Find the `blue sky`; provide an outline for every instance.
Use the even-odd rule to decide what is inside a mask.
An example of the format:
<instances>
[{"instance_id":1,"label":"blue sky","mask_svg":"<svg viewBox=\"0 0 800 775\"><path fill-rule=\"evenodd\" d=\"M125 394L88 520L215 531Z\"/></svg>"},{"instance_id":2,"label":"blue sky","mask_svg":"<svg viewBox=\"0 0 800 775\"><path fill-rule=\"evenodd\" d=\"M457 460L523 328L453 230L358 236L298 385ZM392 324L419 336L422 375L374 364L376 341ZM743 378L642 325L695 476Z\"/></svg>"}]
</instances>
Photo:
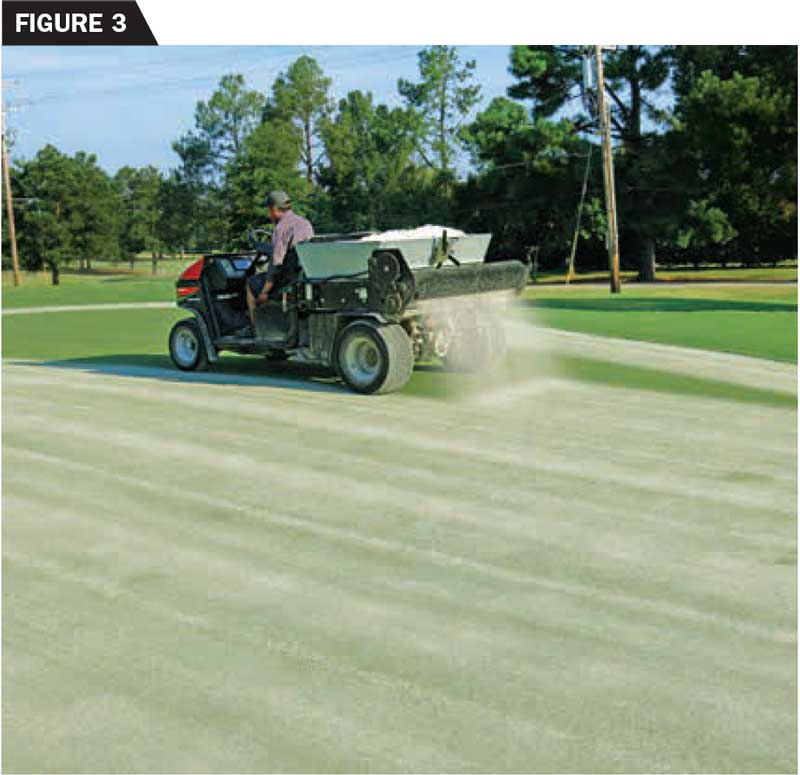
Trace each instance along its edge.
<instances>
[{"instance_id":1,"label":"blue sky","mask_svg":"<svg viewBox=\"0 0 800 775\"><path fill-rule=\"evenodd\" d=\"M277 73L303 53L314 56L333 80L332 92L336 98L354 89L372 91L377 100L400 105L396 87L397 78L416 78L416 46L291 46L281 47L166 46L153 47L6 47L1 54L6 103L19 106L9 117L9 124L18 131L13 155L30 157L47 142L70 154L80 150L96 153L100 164L112 174L121 166L154 164L165 170L178 162L170 143L191 127L195 102L208 97L221 76L230 72L243 72L252 88L267 91ZM511 80L507 72L509 47L463 46L458 48L464 58L477 60L477 76L483 88L483 103L504 92Z\"/></svg>"}]
</instances>

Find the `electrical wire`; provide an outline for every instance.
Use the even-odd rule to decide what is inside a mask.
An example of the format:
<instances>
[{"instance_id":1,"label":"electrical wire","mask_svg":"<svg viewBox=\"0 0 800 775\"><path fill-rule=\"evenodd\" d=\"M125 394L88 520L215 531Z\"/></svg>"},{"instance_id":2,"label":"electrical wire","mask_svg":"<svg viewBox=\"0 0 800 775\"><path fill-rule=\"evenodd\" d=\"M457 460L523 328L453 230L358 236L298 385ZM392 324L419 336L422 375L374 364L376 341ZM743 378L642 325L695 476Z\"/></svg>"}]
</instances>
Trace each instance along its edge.
<instances>
[{"instance_id":1,"label":"electrical wire","mask_svg":"<svg viewBox=\"0 0 800 775\"><path fill-rule=\"evenodd\" d=\"M581 193L577 210L576 221L569 262L569 266L566 278L566 284L569 284L574 275L574 266L581 221L582 212L586 194L591 162L591 145L589 145L589 152L586 156L586 162Z\"/></svg>"},{"instance_id":2,"label":"electrical wire","mask_svg":"<svg viewBox=\"0 0 800 775\"><path fill-rule=\"evenodd\" d=\"M109 96L150 90L157 86L159 90L197 85L213 85L218 82L219 76L212 75L190 76L179 78L161 77L154 72L152 82L111 86L106 88L50 92L28 101L29 106L47 105L85 97ZM268 80L273 80L286 65L291 64L291 59L282 60L280 64L275 62L265 68L263 61L243 68L237 63L230 63L225 68L227 72L236 72L250 76L262 72ZM321 63L330 77L335 79L337 75L336 70L347 66L363 63L363 57L351 55L328 63ZM409 51L404 50L400 52L387 52L370 60L372 66L385 64L409 58ZM124 72L130 72L127 67Z\"/></svg>"}]
</instances>

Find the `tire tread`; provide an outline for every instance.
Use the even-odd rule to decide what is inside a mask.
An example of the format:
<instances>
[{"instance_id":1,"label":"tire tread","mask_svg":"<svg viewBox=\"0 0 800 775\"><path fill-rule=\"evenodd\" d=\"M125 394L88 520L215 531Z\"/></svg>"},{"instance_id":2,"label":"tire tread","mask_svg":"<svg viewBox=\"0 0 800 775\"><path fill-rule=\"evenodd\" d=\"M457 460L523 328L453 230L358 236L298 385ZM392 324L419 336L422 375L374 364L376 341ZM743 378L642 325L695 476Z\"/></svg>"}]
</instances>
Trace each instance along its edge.
<instances>
[{"instance_id":1,"label":"tire tread","mask_svg":"<svg viewBox=\"0 0 800 775\"><path fill-rule=\"evenodd\" d=\"M346 384L354 391L369 394L383 394L397 391L407 383L411 376L414 365L413 347L410 339L404 328L400 324L377 325L371 321L359 320L351 323L341 331L337 344L334 360L338 373ZM380 383L371 385L365 388L350 383L342 369L339 360L339 348L346 338L350 329L363 326L369 328L385 348L388 359L388 365L385 373Z\"/></svg>"}]
</instances>

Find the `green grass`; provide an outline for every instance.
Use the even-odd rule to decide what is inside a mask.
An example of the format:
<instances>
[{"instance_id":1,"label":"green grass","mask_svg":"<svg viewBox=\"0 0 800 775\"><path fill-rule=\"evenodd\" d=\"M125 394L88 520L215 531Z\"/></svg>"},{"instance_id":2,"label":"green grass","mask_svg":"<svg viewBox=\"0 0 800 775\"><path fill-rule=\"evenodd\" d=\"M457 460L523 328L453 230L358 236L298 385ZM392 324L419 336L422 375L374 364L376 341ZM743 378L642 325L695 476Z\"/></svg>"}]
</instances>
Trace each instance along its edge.
<instances>
[{"instance_id":1,"label":"green grass","mask_svg":"<svg viewBox=\"0 0 800 775\"><path fill-rule=\"evenodd\" d=\"M730 352L788 362L797 361L797 290L795 286L700 287L626 287L620 296L612 296L605 288L571 287L531 287L526 292L521 302L539 325L579 332ZM52 313L3 317L3 355L8 358L54 360L106 359L169 366L165 343L170 326L186 313L173 309ZM118 276L114 277L65 275L60 287L53 288L43 281L28 281L20 288L3 286L3 303L7 308L101 303L173 300L174 285L171 277ZM560 371L581 381L708 397L728 397L736 400L784 406L794 402L793 396L678 376L669 372L625 366L592 359L589 352L584 359L561 359ZM445 375L435 367L419 367L407 389L409 393L435 398L446 396L451 390L473 390L480 379ZM267 374L261 359L226 356L218 368L230 374ZM523 363L520 368L529 369L531 364Z\"/></svg>"},{"instance_id":2,"label":"green grass","mask_svg":"<svg viewBox=\"0 0 800 775\"><path fill-rule=\"evenodd\" d=\"M177 309L141 309L137 310L105 310L5 316L3 320L2 342L4 358L51 360L117 355L129 356L166 353L167 336L172 324L187 314Z\"/></svg>"},{"instance_id":3,"label":"green grass","mask_svg":"<svg viewBox=\"0 0 800 775\"><path fill-rule=\"evenodd\" d=\"M525 292L523 302L539 324L571 331L721 351L797 363L797 287L788 286L707 287L625 287L620 295L611 295L606 288L556 287L532 287Z\"/></svg>"},{"instance_id":4,"label":"green grass","mask_svg":"<svg viewBox=\"0 0 800 775\"><path fill-rule=\"evenodd\" d=\"M174 368L167 354L167 335L173 323L186 315L179 309L143 309L139 310L106 310L6 316L3 322L3 355L9 359L31 359L50 363L85 364L101 370L123 366ZM590 353L583 359L559 354L550 358L546 369L580 382L705 398L714 398L779 407L792 408L798 402L795 395L662 371L654 364L653 368L636 367L593 358ZM405 393L444 401L452 395L481 391L485 386L484 375L458 375L446 372L436 364L423 364L417 368ZM234 381L238 376L255 377L271 376L330 381L330 375L323 370L290 364L265 364L260 357L223 355L214 372L229 375ZM531 354L521 353L509 358L502 380L517 381L541 374L541 366Z\"/></svg>"},{"instance_id":5,"label":"green grass","mask_svg":"<svg viewBox=\"0 0 800 775\"><path fill-rule=\"evenodd\" d=\"M89 275L63 274L59 286L51 286L49 276L38 273L26 275L18 288L13 286L8 275L3 273L2 302L4 308L17 308L35 306L77 305L81 304L174 301L176 275L150 277L141 275Z\"/></svg>"}]
</instances>

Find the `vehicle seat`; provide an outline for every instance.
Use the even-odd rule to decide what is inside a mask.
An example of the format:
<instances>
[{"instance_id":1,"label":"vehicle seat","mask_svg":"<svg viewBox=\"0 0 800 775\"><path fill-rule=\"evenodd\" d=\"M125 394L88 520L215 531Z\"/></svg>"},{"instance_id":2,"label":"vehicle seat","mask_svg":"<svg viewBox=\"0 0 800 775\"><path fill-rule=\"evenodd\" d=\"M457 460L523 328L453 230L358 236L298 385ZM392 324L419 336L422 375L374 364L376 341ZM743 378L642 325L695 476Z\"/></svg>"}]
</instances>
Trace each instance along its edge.
<instances>
[{"instance_id":1,"label":"vehicle seat","mask_svg":"<svg viewBox=\"0 0 800 775\"><path fill-rule=\"evenodd\" d=\"M280 299L285 291L291 293L293 286L301 276L301 270L299 262L299 257L294 247L291 247L287 252L284 262L275 284L267 296L272 299Z\"/></svg>"}]
</instances>

